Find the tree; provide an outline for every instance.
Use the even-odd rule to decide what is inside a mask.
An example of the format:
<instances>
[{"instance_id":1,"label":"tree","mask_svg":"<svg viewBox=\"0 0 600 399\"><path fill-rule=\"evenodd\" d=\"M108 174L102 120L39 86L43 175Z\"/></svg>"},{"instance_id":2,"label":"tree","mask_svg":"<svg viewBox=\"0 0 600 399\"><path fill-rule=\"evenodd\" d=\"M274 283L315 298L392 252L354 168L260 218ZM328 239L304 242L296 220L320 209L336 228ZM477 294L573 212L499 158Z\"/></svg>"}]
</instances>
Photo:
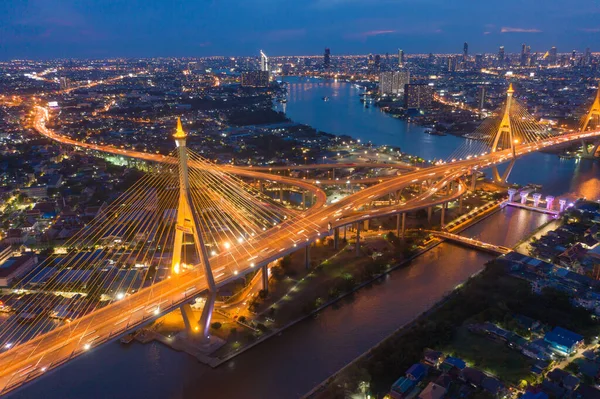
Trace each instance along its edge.
<instances>
[{"instance_id":1,"label":"tree","mask_svg":"<svg viewBox=\"0 0 600 399\"><path fill-rule=\"evenodd\" d=\"M222 325L220 322L215 322L211 324L211 327L216 330L220 329Z\"/></svg>"}]
</instances>

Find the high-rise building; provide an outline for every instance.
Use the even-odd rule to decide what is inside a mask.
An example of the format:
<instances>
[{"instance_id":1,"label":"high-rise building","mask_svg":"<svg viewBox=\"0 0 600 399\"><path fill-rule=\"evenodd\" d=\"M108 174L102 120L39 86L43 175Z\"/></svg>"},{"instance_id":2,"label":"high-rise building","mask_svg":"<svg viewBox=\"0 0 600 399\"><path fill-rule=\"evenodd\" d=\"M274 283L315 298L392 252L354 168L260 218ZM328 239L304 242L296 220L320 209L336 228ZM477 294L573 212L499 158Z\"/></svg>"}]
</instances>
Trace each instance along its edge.
<instances>
[{"instance_id":1,"label":"high-rise building","mask_svg":"<svg viewBox=\"0 0 600 399\"><path fill-rule=\"evenodd\" d=\"M410 72L407 70L401 70L403 71L387 72L383 72L380 74L379 85L379 93L389 95L397 95L401 94L404 90L405 85L410 84Z\"/></svg>"},{"instance_id":2,"label":"high-rise building","mask_svg":"<svg viewBox=\"0 0 600 399\"><path fill-rule=\"evenodd\" d=\"M466 42L464 42L463 49L463 57L462 62L465 63L467 62L468 58L468 43Z\"/></svg>"},{"instance_id":3,"label":"high-rise building","mask_svg":"<svg viewBox=\"0 0 600 399\"><path fill-rule=\"evenodd\" d=\"M550 49L549 54L548 61L550 65L556 65L557 63L557 48L554 46Z\"/></svg>"},{"instance_id":4,"label":"high-rise building","mask_svg":"<svg viewBox=\"0 0 600 399\"><path fill-rule=\"evenodd\" d=\"M242 87L268 87L269 83L269 71L250 71L242 73L241 82Z\"/></svg>"},{"instance_id":5,"label":"high-rise building","mask_svg":"<svg viewBox=\"0 0 600 399\"><path fill-rule=\"evenodd\" d=\"M266 54L261 50L260 53L260 71L267 72L269 72L269 60Z\"/></svg>"},{"instance_id":6,"label":"high-rise building","mask_svg":"<svg viewBox=\"0 0 600 399\"><path fill-rule=\"evenodd\" d=\"M486 92L487 91L486 86L481 86L479 87L478 98L478 107L480 110L484 109L485 104Z\"/></svg>"},{"instance_id":7,"label":"high-rise building","mask_svg":"<svg viewBox=\"0 0 600 399\"><path fill-rule=\"evenodd\" d=\"M330 48L325 48L324 55L323 64L324 68L329 68L330 66L330 57L331 55Z\"/></svg>"},{"instance_id":8,"label":"high-rise building","mask_svg":"<svg viewBox=\"0 0 600 399\"><path fill-rule=\"evenodd\" d=\"M522 45L522 46L520 58L520 66L526 66L527 62L527 57L526 52L527 46L524 42Z\"/></svg>"},{"instance_id":9,"label":"high-rise building","mask_svg":"<svg viewBox=\"0 0 600 399\"><path fill-rule=\"evenodd\" d=\"M479 69L483 67L483 55L481 54L476 54L475 59L475 66L478 70Z\"/></svg>"},{"instance_id":10,"label":"high-rise building","mask_svg":"<svg viewBox=\"0 0 600 399\"><path fill-rule=\"evenodd\" d=\"M447 68L448 72L455 72L457 67L457 60L455 56L449 56L448 59L448 63Z\"/></svg>"},{"instance_id":11,"label":"high-rise building","mask_svg":"<svg viewBox=\"0 0 600 399\"><path fill-rule=\"evenodd\" d=\"M501 67L504 65L505 59L505 50L504 46L500 46L499 49L498 53L498 57L497 62L499 67Z\"/></svg>"},{"instance_id":12,"label":"high-rise building","mask_svg":"<svg viewBox=\"0 0 600 399\"><path fill-rule=\"evenodd\" d=\"M70 80L66 77L60 77L59 82L60 86L60 90L66 90L70 88Z\"/></svg>"},{"instance_id":13,"label":"high-rise building","mask_svg":"<svg viewBox=\"0 0 600 399\"><path fill-rule=\"evenodd\" d=\"M591 62L591 53L590 48L586 48L585 50L583 62L585 66L588 66Z\"/></svg>"},{"instance_id":14,"label":"high-rise building","mask_svg":"<svg viewBox=\"0 0 600 399\"><path fill-rule=\"evenodd\" d=\"M374 66L376 70L379 70L381 65L381 56L378 54L376 54L374 58Z\"/></svg>"},{"instance_id":15,"label":"high-rise building","mask_svg":"<svg viewBox=\"0 0 600 399\"><path fill-rule=\"evenodd\" d=\"M404 66L404 51L401 49L399 49L398 52L398 58L399 66L402 67Z\"/></svg>"},{"instance_id":16,"label":"high-rise building","mask_svg":"<svg viewBox=\"0 0 600 399\"><path fill-rule=\"evenodd\" d=\"M404 91L405 97L405 102L406 108L419 109L430 109L433 102L433 97L434 91L433 87L428 84L407 84Z\"/></svg>"}]
</instances>

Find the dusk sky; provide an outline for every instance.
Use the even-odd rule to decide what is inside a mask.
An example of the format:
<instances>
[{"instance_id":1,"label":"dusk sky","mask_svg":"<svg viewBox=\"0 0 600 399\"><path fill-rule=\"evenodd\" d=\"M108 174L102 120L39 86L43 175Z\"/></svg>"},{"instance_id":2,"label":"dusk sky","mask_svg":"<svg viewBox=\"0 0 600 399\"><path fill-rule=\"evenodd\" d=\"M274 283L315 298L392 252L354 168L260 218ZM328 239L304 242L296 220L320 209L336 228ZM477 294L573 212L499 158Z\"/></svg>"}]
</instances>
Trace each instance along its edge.
<instances>
[{"instance_id":1,"label":"dusk sky","mask_svg":"<svg viewBox=\"0 0 600 399\"><path fill-rule=\"evenodd\" d=\"M269 55L298 55L321 54L324 47L330 47L333 54L395 53L399 47L410 53L460 53L464 40L469 43L471 53L496 52L498 46L504 45L507 52L518 52L523 41L530 45L533 51L545 51L554 44L560 52L589 47L594 51L600 51L600 2L596 0L461 0L168 0L1 0L0 5L0 59L31 58L71 58L237 55L256 55L261 48Z\"/></svg>"}]
</instances>

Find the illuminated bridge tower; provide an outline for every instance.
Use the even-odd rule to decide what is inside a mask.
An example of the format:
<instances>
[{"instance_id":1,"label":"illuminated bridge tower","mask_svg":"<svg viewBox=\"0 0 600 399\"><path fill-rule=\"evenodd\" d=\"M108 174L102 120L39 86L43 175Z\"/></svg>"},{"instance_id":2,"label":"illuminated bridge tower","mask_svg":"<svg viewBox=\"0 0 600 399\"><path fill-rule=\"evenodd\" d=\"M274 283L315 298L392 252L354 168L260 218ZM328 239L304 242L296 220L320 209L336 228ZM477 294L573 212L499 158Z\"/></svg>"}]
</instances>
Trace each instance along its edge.
<instances>
[{"instance_id":1,"label":"illuminated bridge tower","mask_svg":"<svg viewBox=\"0 0 600 399\"><path fill-rule=\"evenodd\" d=\"M498 151L498 145L503 135L507 135L512 153L512 158L508 166L501 176L496 166L492 168L495 180L502 183L506 182L512 170L516 159L515 146L518 142L513 135L513 129L510 118L510 112L514 90L511 82L507 91L507 99L502 119L499 126L492 145L491 150L492 153Z\"/></svg>"},{"instance_id":2,"label":"illuminated bridge tower","mask_svg":"<svg viewBox=\"0 0 600 399\"><path fill-rule=\"evenodd\" d=\"M187 136L183 130L179 117L177 123L177 129L174 137L178 150L179 172L179 199L177 211L177 218L172 260L172 276L183 272L182 254L184 250L184 239L186 234L193 236L194 244L204 270L209 292L202 314L197 326L193 318L193 313L188 305L184 305L181 309L188 333L200 333L204 338L209 338L209 327L216 295L216 287L209 261L208 253L202 235L201 222L192 205L189 181L188 166L188 157L186 143Z\"/></svg>"},{"instance_id":3,"label":"illuminated bridge tower","mask_svg":"<svg viewBox=\"0 0 600 399\"><path fill-rule=\"evenodd\" d=\"M599 84L595 99L588 113L584 117L584 119L582 120L580 132L585 132L588 128L591 121L595 122L596 129L600 128L600 86ZM590 151L588 146L589 144L582 140L582 158L595 158L597 153L600 146L600 141L596 141L593 145L593 149Z\"/></svg>"}]
</instances>

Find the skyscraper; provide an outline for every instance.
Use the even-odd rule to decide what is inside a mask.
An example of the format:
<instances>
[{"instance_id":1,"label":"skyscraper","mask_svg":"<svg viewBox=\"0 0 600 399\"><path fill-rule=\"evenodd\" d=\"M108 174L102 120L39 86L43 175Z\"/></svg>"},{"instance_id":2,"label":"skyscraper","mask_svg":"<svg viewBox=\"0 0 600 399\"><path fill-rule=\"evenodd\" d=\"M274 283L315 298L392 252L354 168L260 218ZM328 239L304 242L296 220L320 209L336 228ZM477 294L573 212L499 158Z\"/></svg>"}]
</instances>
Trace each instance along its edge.
<instances>
[{"instance_id":1,"label":"skyscraper","mask_svg":"<svg viewBox=\"0 0 600 399\"><path fill-rule=\"evenodd\" d=\"M260 53L260 70L264 72L269 72L269 60L265 53L261 50Z\"/></svg>"},{"instance_id":2,"label":"skyscraper","mask_svg":"<svg viewBox=\"0 0 600 399\"><path fill-rule=\"evenodd\" d=\"M380 74L379 85L379 93L389 95L396 95L401 94L404 90L405 85L410 84L410 72L407 70L401 70L403 71L387 72L383 72Z\"/></svg>"},{"instance_id":3,"label":"skyscraper","mask_svg":"<svg viewBox=\"0 0 600 399\"><path fill-rule=\"evenodd\" d=\"M478 98L478 107L481 111L483 109L485 104L486 88L485 86L481 86L479 87Z\"/></svg>"},{"instance_id":4,"label":"skyscraper","mask_svg":"<svg viewBox=\"0 0 600 399\"><path fill-rule=\"evenodd\" d=\"M404 51L401 49L399 49L398 52L398 59L399 65L401 68L404 64Z\"/></svg>"},{"instance_id":5,"label":"skyscraper","mask_svg":"<svg viewBox=\"0 0 600 399\"><path fill-rule=\"evenodd\" d=\"M476 54L475 59L475 67L478 69L483 67L483 55L481 54Z\"/></svg>"},{"instance_id":6,"label":"skyscraper","mask_svg":"<svg viewBox=\"0 0 600 399\"><path fill-rule=\"evenodd\" d=\"M585 66L589 65L591 62L591 55L590 48L586 48L585 50L583 62Z\"/></svg>"},{"instance_id":7,"label":"skyscraper","mask_svg":"<svg viewBox=\"0 0 600 399\"><path fill-rule=\"evenodd\" d=\"M447 67L448 72L455 72L456 70L457 64L457 60L455 56L449 56L448 59L448 69Z\"/></svg>"},{"instance_id":8,"label":"skyscraper","mask_svg":"<svg viewBox=\"0 0 600 399\"><path fill-rule=\"evenodd\" d=\"M70 80L66 77L60 77L59 82L60 86L60 90L66 90L70 88Z\"/></svg>"},{"instance_id":9,"label":"skyscraper","mask_svg":"<svg viewBox=\"0 0 600 399\"><path fill-rule=\"evenodd\" d=\"M526 50L527 46L524 42L522 45L522 46L520 58L520 66L526 66Z\"/></svg>"},{"instance_id":10,"label":"skyscraper","mask_svg":"<svg viewBox=\"0 0 600 399\"><path fill-rule=\"evenodd\" d=\"M468 58L468 43L466 42L464 42L463 49L463 60L462 58L463 63L467 62Z\"/></svg>"},{"instance_id":11,"label":"skyscraper","mask_svg":"<svg viewBox=\"0 0 600 399\"><path fill-rule=\"evenodd\" d=\"M504 46L500 46L499 49L498 53L498 57L497 62L499 67L500 67L504 65L505 57L505 51Z\"/></svg>"},{"instance_id":12,"label":"skyscraper","mask_svg":"<svg viewBox=\"0 0 600 399\"><path fill-rule=\"evenodd\" d=\"M381 65L381 56L378 54L376 54L374 58L374 66L376 70L379 70Z\"/></svg>"},{"instance_id":13,"label":"skyscraper","mask_svg":"<svg viewBox=\"0 0 600 399\"><path fill-rule=\"evenodd\" d=\"M330 48L325 48L324 54L324 58L323 63L324 68L329 68L330 66L330 57L331 53L330 52Z\"/></svg>"},{"instance_id":14,"label":"skyscraper","mask_svg":"<svg viewBox=\"0 0 600 399\"><path fill-rule=\"evenodd\" d=\"M556 65L557 63L557 48L554 46L550 49L549 54L548 61L550 65Z\"/></svg>"}]
</instances>

